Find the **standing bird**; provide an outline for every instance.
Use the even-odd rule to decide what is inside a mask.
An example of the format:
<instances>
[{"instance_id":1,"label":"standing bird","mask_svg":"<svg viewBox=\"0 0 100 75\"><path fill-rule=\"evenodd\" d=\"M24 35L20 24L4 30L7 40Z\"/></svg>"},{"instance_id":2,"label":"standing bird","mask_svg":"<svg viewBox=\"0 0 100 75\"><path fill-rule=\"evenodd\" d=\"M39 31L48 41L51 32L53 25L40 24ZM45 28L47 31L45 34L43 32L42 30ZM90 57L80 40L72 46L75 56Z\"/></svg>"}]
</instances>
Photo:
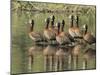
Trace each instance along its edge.
<instances>
[{"instance_id":1,"label":"standing bird","mask_svg":"<svg viewBox=\"0 0 100 75\"><path fill-rule=\"evenodd\" d=\"M48 28L51 30L56 34L57 34L57 28L55 26L55 22L54 24L55 20L55 16L53 14L51 17L51 26Z\"/></svg>"},{"instance_id":2,"label":"standing bird","mask_svg":"<svg viewBox=\"0 0 100 75\"><path fill-rule=\"evenodd\" d=\"M63 19L62 21L61 34L62 34L66 36L67 39L68 37L68 41L69 39L71 44L71 42L75 42L74 38L67 32L64 32L65 21Z\"/></svg>"},{"instance_id":3,"label":"standing bird","mask_svg":"<svg viewBox=\"0 0 100 75\"><path fill-rule=\"evenodd\" d=\"M52 15L51 20L51 29L55 29L54 28L55 17L56 16Z\"/></svg>"},{"instance_id":4,"label":"standing bird","mask_svg":"<svg viewBox=\"0 0 100 75\"><path fill-rule=\"evenodd\" d=\"M74 27L74 31L76 36L74 37L82 38L82 34L80 29L79 26L79 19L78 15L75 15L74 19L75 18L74 22L75 20Z\"/></svg>"},{"instance_id":5,"label":"standing bird","mask_svg":"<svg viewBox=\"0 0 100 75\"><path fill-rule=\"evenodd\" d=\"M31 23L28 24L30 24L29 37L35 42L40 42L44 41L44 38L42 34L37 32L34 32L34 20L31 20Z\"/></svg>"},{"instance_id":6,"label":"standing bird","mask_svg":"<svg viewBox=\"0 0 100 75\"><path fill-rule=\"evenodd\" d=\"M69 28L68 31L70 35L74 38L76 35L74 29L73 23L74 19L74 16L72 15L69 16L69 22L70 20L69 24Z\"/></svg>"},{"instance_id":7,"label":"standing bird","mask_svg":"<svg viewBox=\"0 0 100 75\"><path fill-rule=\"evenodd\" d=\"M54 31L53 33L53 30L49 29L50 18L47 18L46 21L46 26L44 31L44 35L45 37L48 41L50 43L56 39L56 35Z\"/></svg>"},{"instance_id":8,"label":"standing bird","mask_svg":"<svg viewBox=\"0 0 100 75\"><path fill-rule=\"evenodd\" d=\"M86 23L83 27L85 30L83 35L83 39L89 44L91 44L96 43L96 39L92 34L88 32L88 27Z\"/></svg>"},{"instance_id":9,"label":"standing bird","mask_svg":"<svg viewBox=\"0 0 100 75\"><path fill-rule=\"evenodd\" d=\"M75 42L73 37L67 32L64 32L65 21L63 19L62 21L62 25L61 30L61 34L65 35L67 39L66 41L70 42L68 43Z\"/></svg>"},{"instance_id":10,"label":"standing bird","mask_svg":"<svg viewBox=\"0 0 100 75\"><path fill-rule=\"evenodd\" d=\"M61 45L68 44L72 43L71 42L71 41L67 35L64 31L64 29L65 21L63 19L62 22L61 33L60 30L60 22L58 22L58 33L56 37L57 42Z\"/></svg>"}]
</instances>

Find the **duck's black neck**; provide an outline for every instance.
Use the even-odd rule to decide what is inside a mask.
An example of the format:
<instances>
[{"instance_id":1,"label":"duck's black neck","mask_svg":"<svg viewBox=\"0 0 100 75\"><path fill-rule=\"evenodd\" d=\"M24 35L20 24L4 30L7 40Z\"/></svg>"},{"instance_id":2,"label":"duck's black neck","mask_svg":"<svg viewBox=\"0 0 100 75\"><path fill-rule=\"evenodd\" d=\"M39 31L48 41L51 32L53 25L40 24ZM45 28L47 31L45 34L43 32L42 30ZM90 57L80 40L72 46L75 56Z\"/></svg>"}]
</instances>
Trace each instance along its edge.
<instances>
[{"instance_id":1,"label":"duck's black neck","mask_svg":"<svg viewBox=\"0 0 100 75\"><path fill-rule=\"evenodd\" d=\"M65 21L63 19L62 24L61 31L63 32L64 31Z\"/></svg>"},{"instance_id":2,"label":"duck's black neck","mask_svg":"<svg viewBox=\"0 0 100 75\"><path fill-rule=\"evenodd\" d=\"M73 20L71 20L70 23L70 27L73 27Z\"/></svg>"},{"instance_id":3,"label":"duck's black neck","mask_svg":"<svg viewBox=\"0 0 100 75\"><path fill-rule=\"evenodd\" d=\"M63 33L64 29L64 25L63 24L61 30Z\"/></svg>"},{"instance_id":4,"label":"duck's black neck","mask_svg":"<svg viewBox=\"0 0 100 75\"><path fill-rule=\"evenodd\" d=\"M32 32L34 28L34 20L32 20L30 30Z\"/></svg>"},{"instance_id":5,"label":"duck's black neck","mask_svg":"<svg viewBox=\"0 0 100 75\"><path fill-rule=\"evenodd\" d=\"M54 26L55 16L53 14L51 21L51 27L54 28Z\"/></svg>"},{"instance_id":6,"label":"duck's black neck","mask_svg":"<svg viewBox=\"0 0 100 75\"><path fill-rule=\"evenodd\" d=\"M60 32L60 28L58 28L58 35Z\"/></svg>"},{"instance_id":7,"label":"duck's black neck","mask_svg":"<svg viewBox=\"0 0 100 75\"><path fill-rule=\"evenodd\" d=\"M33 26L32 24L30 32L31 31L32 33L33 29Z\"/></svg>"},{"instance_id":8,"label":"duck's black neck","mask_svg":"<svg viewBox=\"0 0 100 75\"><path fill-rule=\"evenodd\" d=\"M51 27L54 28L54 20L52 20L51 23Z\"/></svg>"},{"instance_id":9,"label":"duck's black neck","mask_svg":"<svg viewBox=\"0 0 100 75\"><path fill-rule=\"evenodd\" d=\"M58 23L58 35L60 32L60 23Z\"/></svg>"},{"instance_id":10,"label":"duck's black neck","mask_svg":"<svg viewBox=\"0 0 100 75\"><path fill-rule=\"evenodd\" d=\"M85 33L86 35L88 28L88 27L86 26L84 35Z\"/></svg>"},{"instance_id":11,"label":"duck's black neck","mask_svg":"<svg viewBox=\"0 0 100 75\"><path fill-rule=\"evenodd\" d=\"M49 24L47 22L45 29L48 29Z\"/></svg>"},{"instance_id":12,"label":"duck's black neck","mask_svg":"<svg viewBox=\"0 0 100 75\"><path fill-rule=\"evenodd\" d=\"M45 29L48 29L49 24L50 20L50 18L47 18L46 21L46 25Z\"/></svg>"},{"instance_id":13,"label":"duck's black neck","mask_svg":"<svg viewBox=\"0 0 100 75\"><path fill-rule=\"evenodd\" d=\"M68 27L73 27L73 26L74 22L73 24L74 18L73 14L72 16L71 14L69 17L69 24L70 26Z\"/></svg>"},{"instance_id":14,"label":"duck's black neck","mask_svg":"<svg viewBox=\"0 0 100 75\"><path fill-rule=\"evenodd\" d=\"M75 25L75 27L79 27L79 24L78 20L76 20Z\"/></svg>"}]
</instances>

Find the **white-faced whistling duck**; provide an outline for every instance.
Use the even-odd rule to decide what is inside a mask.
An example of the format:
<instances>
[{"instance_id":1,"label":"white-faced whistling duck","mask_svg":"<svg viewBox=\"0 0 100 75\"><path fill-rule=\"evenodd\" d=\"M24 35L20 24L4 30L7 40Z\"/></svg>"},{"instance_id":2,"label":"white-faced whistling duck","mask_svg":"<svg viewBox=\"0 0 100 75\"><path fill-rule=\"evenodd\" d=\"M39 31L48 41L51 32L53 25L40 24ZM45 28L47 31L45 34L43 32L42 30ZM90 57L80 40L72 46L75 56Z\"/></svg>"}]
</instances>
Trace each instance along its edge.
<instances>
[{"instance_id":1,"label":"white-faced whistling duck","mask_svg":"<svg viewBox=\"0 0 100 75\"><path fill-rule=\"evenodd\" d=\"M69 39L71 42L75 42L73 37L67 32L64 32L65 21L63 20L62 19L62 24L61 31L61 35L65 35L68 41Z\"/></svg>"},{"instance_id":2,"label":"white-faced whistling duck","mask_svg":"<svg viewBox=\"0 0 100 75\"><path fill-rule=\"evenodd\" d=\"M34 31L34 20L31 20L30 26L29 37L35 42L40 42L44 40L43 35L39 33L35 32Z\"/></svg>"},{"instance_id":3,"label":"white-faced whistling duck","mask_svg":"<svg viewBox=\"0 0 100 75\"><path fill-rule=\"evenodd\" d=\"M60 33L60 22L58 22L58 30L56 38L56 41L61 45L66 44L70 44L71 42L69 38L65 35L64 31L64 27L65 23L63 19L62 24L62 29Z\"/></svg>"},{"instance_id":4,"label":"white-faced whistling duck","mask_svg":"<svg viewBox=\"0 0 100 75\"><path fill-rule=\"evenodd\" d=\"M79 27L79 19L78 15L75 15L74 20L75 18L74 23L74 31L76 35L75 37L77 37L82 38L82 34Z\"/></svg>"},{"instance_id":5,"label":"white-faced whistling duck","mask_svg":"<svg viewBox=\"0 0 100 75\"><path fill-rule=\"evenodd\" d=\"M55 20L55 16L53 14L51 17L51 26L48 28L51 30L55 33L57 34L57 28L55 26L55 22L54 24Z\"/></svg>"},{"instance_id":6,"label":"white-faced whistling duck","mask_svg":"<svg viewBox=\"0 0 100 75\"><path fill-rule=\"evenodd\" d=\"M54 29L54 28L55 16L53 14L51 17L51 24L50 29Z\"/></svg>"},{"instance_id":7,"label":"white-faced whistling duck","mask_svg":"<svg viewBox=\"0 0 100 75\"><path fill-rule=\"evenodd\" d=\"M44 31L44 35L46 39L47 39L49 43L55 40L56 38L55 39L56 35L54 31L53 33L53 30L49 29L50 18L47 18L46 21L46 26Z\"/></svg>"},{"instance_id":8,"label":"white-faced whistling duck","mask_svg":"<svg viewBox=\"0 0 100 75\"><path fill-rule=\"evenodd\" d=\"M92 44L96 42L96 39L91 33L87 32L88 28L87 24L86 24L83 26L85 30L83 35L83 39L89 44Z\"/></svg>"},{"instance_id":9,"label":"white-faced whistling duck","mask_svg":"<svg viewBox=\"0 0 100 75\"><path fill-rule=\"evenodd\" d=\"M62 19L62 24L61 31L61 35L65 35L66 37L66 43L68 40L68 43L75 42L73 37L67 32L64 32L65 21L63 20Z\"/></svg>"},{"instance_id":10,"label":"white-faced whistling duck","mask_svg":"<svg viewBox=\"0 0 100 75\"><path fill-rule=\"evenodd\" d=\"M73 20L74 22L74 17L75 16L71 15L69 17L69 27L68 31L70 35L74 38L76 35L74 29L73 22L74 24Z\"/></svg>"}]
</instances>

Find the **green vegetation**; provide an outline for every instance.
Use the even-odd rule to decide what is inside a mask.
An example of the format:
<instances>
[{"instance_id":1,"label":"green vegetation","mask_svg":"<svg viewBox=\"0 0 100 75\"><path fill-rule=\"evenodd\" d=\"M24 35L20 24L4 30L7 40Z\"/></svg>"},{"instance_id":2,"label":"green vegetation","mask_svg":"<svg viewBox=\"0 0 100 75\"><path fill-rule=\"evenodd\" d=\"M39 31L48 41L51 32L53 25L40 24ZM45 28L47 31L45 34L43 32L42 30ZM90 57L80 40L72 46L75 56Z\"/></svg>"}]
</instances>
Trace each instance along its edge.
<instances>
[{"instance_id":1,"label":"green vegetation","mask_svg":"<svg viewBox=\"0 0 100 75\"><path fill-rule=\"evenodd\" d=\"M52 13L56 12L60 12L63 13L61 12L71 13L73 10L74 13L81 14L87 14L88 15L91 11L93 15L94 13L95 15L95 6L91 6L87 5L89 6L83 5L76 5L72 4L74 5L70 4L64 4L58 3L60 4L56 3L52 3L46 4L48 3L44 3L40 2L42 3L38 2L34 2L28 1L30 2L24 1L12 0L11 5L12 3L12 10L15 11L19 10L26 11L31 11L46 12L54 12Z\"/></svg>"}]
</instances>

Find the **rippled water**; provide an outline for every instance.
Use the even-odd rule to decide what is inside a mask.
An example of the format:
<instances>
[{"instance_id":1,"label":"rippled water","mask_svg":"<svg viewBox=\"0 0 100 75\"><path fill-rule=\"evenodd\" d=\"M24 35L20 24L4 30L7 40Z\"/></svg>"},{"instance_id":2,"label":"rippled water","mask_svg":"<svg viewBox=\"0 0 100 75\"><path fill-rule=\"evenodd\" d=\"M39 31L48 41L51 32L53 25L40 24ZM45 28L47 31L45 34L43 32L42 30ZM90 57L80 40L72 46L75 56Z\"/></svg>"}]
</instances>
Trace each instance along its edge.
<instances>
[{"instance_id":1,"label":"rippled water","mask_svg":"<svg viewBox=\"0 0 100 75\"><path fill-rule=\"evenodd\" d=\"M88 60L86 64L85 62L85 67L83 63L84 62L83 55L84 50L82 48L79 55L78 56L74 56L72 53L72 47L62 47L50 45L34 45L31 39L29 38L28 33L28 27L27 23L29 20L30 19L34 19L35 21L35 31L40 31L42 32L44 28L45 23L44 22L45 18L53 14L56 18L56 23L59 19L60 20L64 19L66 23L65 31L67 31L68 27L68 18L69 14L65 13L60 14L54 13L37 13L31 12L33 13L25 12L12 12L12 45L11 56L12 60L11 61L11 65L12 73L16 74L17 73L28 73L39 72L56 71L62 71L75 70L90 69L94 69L96 68L95 63L95 58L92 58ZM88 23L86 24L90 25L89 30L91 32L93 32L94 37L95 35L95 17L93 17L91 18L92 22L89 22L89 17L85 15L80 15L80 23L79 21L80 28L84 23ZM58 54L61 53L63 54Z\"/></svg>"}]
</instances>

